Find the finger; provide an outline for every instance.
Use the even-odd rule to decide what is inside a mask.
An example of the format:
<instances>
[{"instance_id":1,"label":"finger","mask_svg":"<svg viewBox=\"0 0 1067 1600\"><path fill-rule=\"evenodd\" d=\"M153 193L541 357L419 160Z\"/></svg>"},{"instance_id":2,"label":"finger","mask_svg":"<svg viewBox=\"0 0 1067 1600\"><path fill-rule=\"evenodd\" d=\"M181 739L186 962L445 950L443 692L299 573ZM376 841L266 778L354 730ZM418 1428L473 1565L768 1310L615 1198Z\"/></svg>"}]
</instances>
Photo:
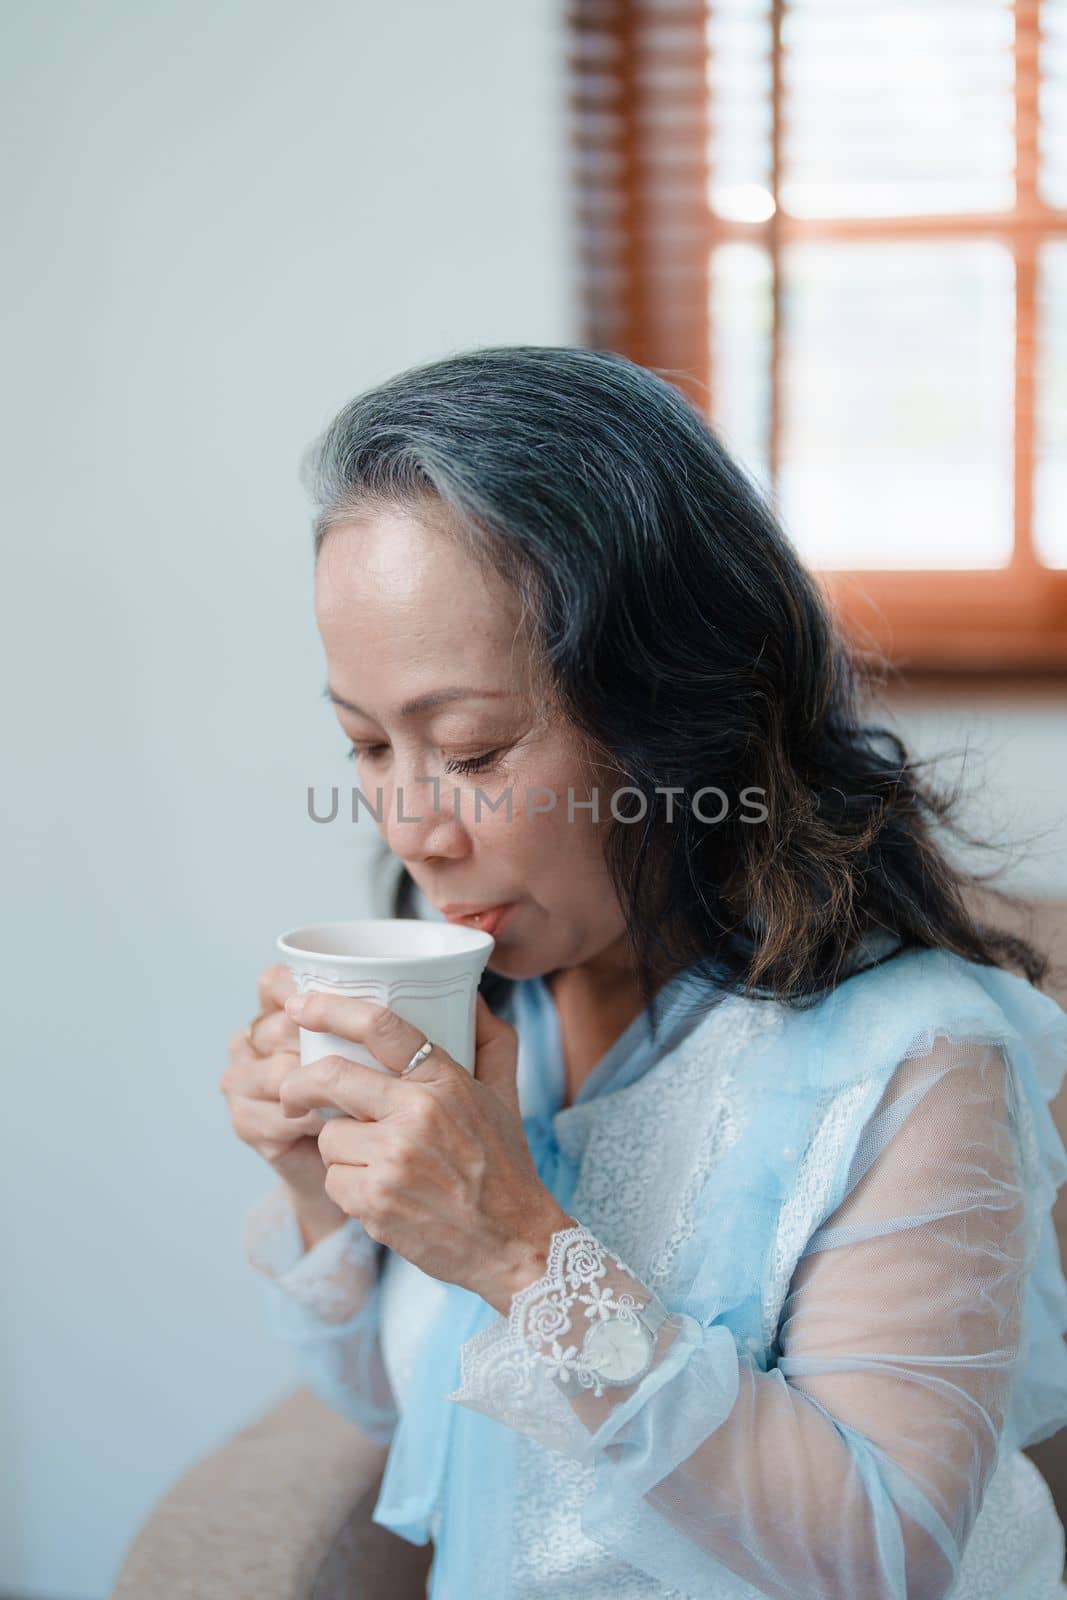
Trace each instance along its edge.
<instances>
[{"instance_id":1,"label":"finger","mask_svg":"<svg viewBox=\"0 0 1067 1600\"><path fill-rule=\"evenodd\" d=\"M249 1050L231 1057L231 1063L220 1076L219 1083L223 1092L242 1095L248 1098L278 1101L280 1086L285 1077L299 1062L298 1052L277 1052L269 1057L262 1057Z\"/></svg>"},{"instance_id":2,"label":"finger","mask_svg":"<svg viewBox=\"0 0 1067 1600\"><path fill-rule=\"evenodd\" d=\"M382 1124L346 1117L325 1120L318 1136L318 1148L324 1163L363 1166L369 1165L376 1154L381 1152L383 1136L387 1131Z\"/></svg>"},{"instance_id":3,"label":"finger","mask_svg":"<svg viewBox=\"0 0 1067 1600\"><path fill-rule=\"evenodd\" d=\"M311 991L288 1002L286 1008L290 1016L296 1016L300 1027L331 1033L340 1038L363 1044L373 1056L392 1072L401 1073L426 1037L420 1029L388 1008L371 1001L324 991ZM425 1074L421 1063L415 1070L415 1076L434 1076L433 1071Z\"/></svg>"},{"instance_id":4,"label":"finger","mask_svg":"<svg viewBox=\"0 0 1067 1600\"><path fill-rule=\"evenodd\" d=\"M286 1117L279 1102L238 1096L232 1103L231 1118L234 1129L242 1139L248 1142L272 1141L285 1144L304 1136L317 1136L327 1124L327 1120L310 1111L299 1119Z\"/></svg>"},{"instance_id":5,"label":"finger","mask_svg":"<svg viewBox=\"0 0 1067 1600\"><path fill-rule=\"evenodd\" d=\"M286 998L298 991L296 981L291 971L284 963L276 963L263 970L257 981L260 1012L283 1008Z\"/></svg>"},{"instance_id":6,"label":"finger","mask_svg":"<svg viewBox=\"0 0 1067 1600\"><path fill-rule=\"evenodd\" d=\"M254 1048L264 1055L269 1055L279 1050L288 1050L299 1051L299 1025L287 1015L283 1009L268 1012L257 1021L254 1029L255 1041Z\"/></svg>"},{"instance_id":7,"label":"finger","mask_svg":"<svg viewBox=\"0 0 1067 1600\"><path fill-rule=\"evenodd\" d=\"M497 1016L492 1010L482 991L477 991L476 996L476 1048L481 1048L492 1043L497 1039L505 1037L514 1030L506 1020Z\"/></svg>"},{"instance_id":8,"label":"finger","mask_svg":"<svg viewBox=\"0 0 1067 1600\"><path fill-rule=\"evenodd\" d=\"M276 1048L268 1052L259 1048L260 1028L267 1026L264 1021L256 1027L256 1046L252 1044L248 1037L246 1029L240 1029L230 1036L228 1050L230 1063L235 1066L246 1067L271 1058L280 1053L299 1056L299 1037L281 1049Z\"/></svg>"},{"instance_id":9,"label":"finger","mask_svg":"<svg viewBox=\"0 0 1067 1600\"><path fill-rule=\"evenodd\" d=\"M476 1016L476 1056L474 1077L478 1081L498 1087L514 1085L517 1068L518 1044L517 1032L511 1024L493 1013L484 996L479 993L477 997Z\"/></svg>"},{"instance_id":10,"label":"finger","mask_svg":"<svg viewBox=\"0 0 1067 1600\"><path fill-rule=\"evenodd\" d=\"M280 1085L279 1096L282 1107L288 1114L296 1116L315 1106L331 1106L350 1116L372 1121L385 1117L396 1110L401 1098L406 1098L408 1089L390 1076L364 1064L352 1062L338 1055L329 1055L311 1063L298 1064L290 1069Z\"/></svg>"},{"instance_id":11,"label":"finger","mask_svg":"<svg viewBox=\"0 0 1067 1600\"><path fill-rule=\"evenodd\" d=\"M371 1185L372 1181L366 1168L339 1163L327 1166L324 1179L324 1188L328 1197L349 1215L363 1221L365 1227L370 1219L371 1226L368 1230L373 1238L378 1237L372 1230L376 1206Z\"/></svg>"}]
</instances>

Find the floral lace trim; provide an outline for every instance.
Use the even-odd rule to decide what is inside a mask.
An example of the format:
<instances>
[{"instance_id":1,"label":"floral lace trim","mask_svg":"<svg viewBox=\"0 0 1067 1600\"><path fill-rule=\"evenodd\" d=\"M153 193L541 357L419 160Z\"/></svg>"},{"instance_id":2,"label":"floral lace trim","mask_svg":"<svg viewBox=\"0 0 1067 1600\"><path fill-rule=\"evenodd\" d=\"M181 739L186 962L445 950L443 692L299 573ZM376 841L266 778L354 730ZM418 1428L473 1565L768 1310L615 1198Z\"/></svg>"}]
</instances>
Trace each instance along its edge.
<instances>
[{"instance_id":1,"label":"floral lace trim","mask_svg":"<svg viewBox=\"0 0 1067 1600\"><path fill-rule=\"evenodd\" d=\"M601 1398L610 1386L612 1399L630 1392L644 1377L628 1386L607 1385L580 1353L588 1330L610 1317L633 1323L647 1304L660 1322L648 1371L653 1371L679 1334L681 1323L643 1281L586 1227L575 1220L576 1225L553 1232L545 1274L513 1295L507 1318L499 1316L460 1346L460 1386L445 1398L504 1423L558 1453L579 1460L590 1460L592 1430L587 1416L580 1417L574 1403L591 1394Z\"/></svg>"},{"instance_id":2,"label":"floral lace trim","mask_svg":"<svg viewBox=\"0 0 1067 1600\"><path fill-rule=\"evenodd\" d=\"M553 1232L544 1276L514 1294L508 1317L508 1334L523 1341L534 1360L544 1364L549 1376L566 1387L574 1380L600 1397L605 1390L599 1372L585 1360L582 1347L589 1325L610 1318L636 1326L640 1324L637 1313L653 1296L637 1299L630 1288L608 1282L608 1259L624 1276L627 1284L633 1281L633 1272L587 1228L575 1220L575 1226Z\"/></svg>"}]
</instances>

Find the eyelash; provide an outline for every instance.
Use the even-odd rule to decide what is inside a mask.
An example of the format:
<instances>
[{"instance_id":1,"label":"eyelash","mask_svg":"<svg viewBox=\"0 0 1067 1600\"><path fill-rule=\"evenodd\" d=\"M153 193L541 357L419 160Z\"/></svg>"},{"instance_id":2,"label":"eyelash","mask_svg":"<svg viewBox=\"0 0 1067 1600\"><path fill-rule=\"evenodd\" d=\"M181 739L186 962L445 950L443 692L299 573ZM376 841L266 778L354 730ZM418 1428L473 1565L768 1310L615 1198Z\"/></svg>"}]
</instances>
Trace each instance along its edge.
<instances>
[{"instance_id":1,"label":"eyelash","mask_svg":"<svg viewBox=\"0 0 1067 1600\"><path fill-rule=\"evenodd\" d=\"M486 770L499 752L491 751L486 754L464 760L446 762L446 770L451 774L468 775ZM371 755L374 751L383 749L383 746L374 745L362 747L350 744L344 753L348 759L355 760L362 754Z\"/></svg>"}]
</instances>

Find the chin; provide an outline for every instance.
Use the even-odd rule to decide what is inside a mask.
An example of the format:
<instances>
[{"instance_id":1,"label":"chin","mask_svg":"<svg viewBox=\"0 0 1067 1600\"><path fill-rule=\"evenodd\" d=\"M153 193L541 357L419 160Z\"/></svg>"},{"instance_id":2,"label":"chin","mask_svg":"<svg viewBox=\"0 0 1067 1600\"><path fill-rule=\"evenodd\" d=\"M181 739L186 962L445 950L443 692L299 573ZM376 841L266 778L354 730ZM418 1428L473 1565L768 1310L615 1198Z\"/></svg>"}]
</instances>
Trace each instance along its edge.
<instances>
[{"instance_id":1,"label":"chin","mask_svg":"<svg viewBox=\"0 0 1067 1600\"><path fill-rule=\"evenodd\" d=\"M549 972L556 970L552 963L538 960L519 948L509 948L498 944L486 965L486 970L504 978L516 981L542 976Z\"/></svg>"}]
</instances>

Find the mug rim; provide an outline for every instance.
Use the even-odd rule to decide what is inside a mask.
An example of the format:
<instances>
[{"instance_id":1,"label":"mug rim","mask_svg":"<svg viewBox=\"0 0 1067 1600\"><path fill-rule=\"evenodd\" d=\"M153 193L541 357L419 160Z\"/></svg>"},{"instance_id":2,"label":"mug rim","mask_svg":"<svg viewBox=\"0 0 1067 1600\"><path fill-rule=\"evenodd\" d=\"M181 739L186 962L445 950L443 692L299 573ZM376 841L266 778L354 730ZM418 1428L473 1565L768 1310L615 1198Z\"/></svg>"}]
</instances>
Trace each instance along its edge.
<instances>
[{"instance_id":1,"label":"mug rim","mask_svg":"<svg viewBox=\"0 0 1067 1600\"><path fill-rule=\"evenodd\" d=\"M333 963L379 966L417 966L480 953L491 953L496 941L492 935L482 930L455 924L447 924L465 938L451 948L432 953L414 954L359 954L327 952L292 942L301 935L350 928L354 926L395 930L398 924L410 924L423 929L440 924L430 924L424 918L349 918L323 922L301 924L290 928L278 936L275 946L284 956L304 961L315 960Z\"/></svg>"}]
</instances>

